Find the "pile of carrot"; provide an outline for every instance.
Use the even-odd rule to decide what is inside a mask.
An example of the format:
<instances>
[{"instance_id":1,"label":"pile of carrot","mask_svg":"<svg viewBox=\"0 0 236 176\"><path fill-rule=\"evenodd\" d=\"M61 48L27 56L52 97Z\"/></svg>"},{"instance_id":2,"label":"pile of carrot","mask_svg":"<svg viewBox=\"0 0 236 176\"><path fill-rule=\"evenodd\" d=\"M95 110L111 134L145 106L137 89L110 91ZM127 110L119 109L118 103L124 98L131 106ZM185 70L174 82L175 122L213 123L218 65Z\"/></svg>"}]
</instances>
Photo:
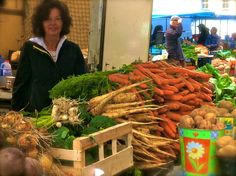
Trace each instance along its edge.
<instances>
[{"instance_id":1,"label":"pile of carrot","mask_svg":"<svg viewBox=\"0 0 236 176\"><path fill-rule=\"evenodd\" d=\"M128 86L137 83L142 83L129 90L137 95L137 101L144 102L148 100L152 100L152 104L160 105L158 109L148 109L147 111L134 113L127 115L120 114L116 119L118 122L131 121L134 123L134 138L133 142L136 165L140 166L147 167L147 163L151 163L156 166L161 166L165 163L169 163L170 159L174 159L179 152L179 144L175 141L179 138L177 126L182 115L186 115L196 108L198 108L202 105L213 105L212 100L213 93L208 82L212 75L175 66L169 64L164 61L160 61L156 62L151 62L136 64L134 71L127 74L116 73L109 75L109 80L117 83L121 86ZM160 140L155 141L156 137L160 137L166 139L172 140L174 141L169 141L162 146ZM152 143L157 143L159 142L158 146L153 146ZM147 82L143 82L145 80L152 80ZM151 148L145 147L147 145L151 146ZM169 153L171 155L167 155L165 152ZM102 115L110 115L106 113ZM136 122L140 124L135 124Z\"/></svg>"}]
</instances>

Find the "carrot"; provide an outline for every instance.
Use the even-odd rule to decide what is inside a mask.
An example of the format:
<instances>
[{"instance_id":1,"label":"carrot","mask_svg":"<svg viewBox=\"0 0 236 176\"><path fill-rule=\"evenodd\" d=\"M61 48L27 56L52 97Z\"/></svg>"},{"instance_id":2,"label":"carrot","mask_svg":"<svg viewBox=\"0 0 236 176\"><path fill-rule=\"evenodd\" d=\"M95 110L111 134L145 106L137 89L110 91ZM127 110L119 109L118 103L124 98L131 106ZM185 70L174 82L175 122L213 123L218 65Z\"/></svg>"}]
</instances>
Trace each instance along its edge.
<instances>
[{"instance_id":1,"label":"carrot","mask_svg":"<svg viewBox=\"0 0 236 176\"><path fill-rule=\"evenodd\" d=\"M152 68L158 68L158 66L152 62L145 62L147 63L138 64L145 68L149 68L147 69Z\"/></svg>"},{"instance_id":2,"label":"carrot","mask_svg":"<svg viewBox=\"0 0 236 176\"><path fill-rule=\"evenodd\" d=\"M180 67L175 67L175 69L171 68L167 68L165 71L167 72L165 73L174 74L178 73L185 74L186 74L190 76L190 77L197 78L202 80L207 81L212 77L212 75L201 72L197 72L197 71L190 70Z\"/></svg>"},{"instance_id":3,"label":"carrot","mask_svg":"<svg viewBox=\"0 0 236 176\"><path fill-rule=\"evenodd\" d=\"M128 79L129 75L127 74L118 73L115 73L111 75L115 75L119 77L124 79Z\"/></svg>"},{"instance_id":4,"label":"carrot","mask_svg":"<svg viewBox=\"0 0 236 176\"><path fill-rule=\"evenodd\" d=\"M176 87L168 85L163 85L161 86L162 90L168 90L172 91L176 93L179 91Z\"/></svg>"},{"instance_id":5,"label":"carrot","mask_svg":"<svg viewBox=\"0 0 236 176\"><path fill-rule=\"evenodd\" d=\"M171 110L178 110L180 107L180 105L174 101L170 101L172 102L167 102L166 104L168 109Z\"/></svg>"},{"instance_id":6,"label":"carrot","mask_svg":"<svg viewBox=\"0 0 236 176\"><path fill-rule=\"evenodd\" d=\"M170 112L166 112L167 117L170 118L170 119L175 121L178 122L180 121L181 115L173 112L168 111Z\"/></svg>"},{"instance_id":7,"label":"carrot","mask_svg":"<svg viewBox=\"0 0 236 176\"><path fill-rule=\"evenodd\" d=\"M142 89L147 89L148 87L148 85L144 83L142 84L141 84L138 86Z\"/></svg>"},{"instance_id":8,"label":"carrot","mask_svg":"<svg viewBox=\"0 0 236 176\"><path fill-rule=\"evenodd\" d=\"M201 83L205 86L203 87L207 87L209 90L213 91L214 89L214 85L212 83L208 82Z\"/></svg>"},{"instance_id":9,"label":"carrot","mask_svg":"<svg viewBox=\"0 0 236 176\"><path fill-rule=\"evenodd\" d=\"M160 96L164 95L164 92L160 89L156 87L154 87L153 90L157 95L162 95Z\"/></svg>"},{"instance_id":10,"label":"carrot","mask_svg":"<svg viewBox=\"0 0 236 176\"><path fill-rule=\"evenodd\" d=\"M212 94L212 91L208 88L204 86L202 86L201 89L202 91L208 94Z\"/></svg>"},{"instance_id":11,"label":"carrot","mask_svg":"<svg viewBox=\"0 0 236 176\"><path fill-rule=\"evenodd\" d=\"M162 122L160 124L161 126L164 130L171 138L175 138L176 135L175 134L172 130L167 124L168 123Z\"/></svg>"},{"instance_id":12,"label":"carrot","mask_svg":"<svg viewBox=\"0 0 236 176\"><path fill-rule=\"evenodd\" d=\"M124 85L129 85L130 84L128 80L129 79L122 78L114 74L110 74L109 76L108 74L108 77L110 81L118 83Z\"/></svg>"},{"instance_id":13,"label":"carrot","mask_svg":"<svg viewBox=\"0 0 236 176\"><path fill-rule=\"evenodd\" d=\"M154 74L150 71L147 69L146 69L140 65L136 65L137 70L138 69L144 74L148 76L153 79L154 82L158 85L167 84L168 82L167 80L161 77L156 74Z\"/></svg>"},{"instance_id":14,"label":"carrot","mask_svg":"<svg viewBox=\"0 0 236 176\"><path fill-rule=\"evenodd\" d=\"M183 91L179 93L179 94L184 96L188 94L189 92L189 90L183 90Z\"/></svg>"},{"instance_id":15,"label":"carrot","mask_svg":"<svg viewBox=\"0 0 236 176\"><path fill-rule=\"evenodd\" d=\"M175 84L175 87L180 90L181 88L185 86L185 83L183 82L179 82L181 83Z\"/></svg>"},{"instance_id":16,"label":"carrot","mask_svg":"<svg viewBox=\"0 0 236 176\"><path fill-rule=\"evenodd\" d=\"M188 81L187 80L183 80L186 86L190 92L194 92L194 88L192 84Z\"/></svg>"},{"instance_id":17,"label":"carrot","mask_svg":"<svg viewBox=\"0 0 236 176\"><path fill-rule=\"evenodd\" d=\"M169 119L165 117L163 117L163 119L175 134L177 132L176 127L176 123Z\"/></svg>"},{"instance_id":18,"label":"carrot","mask_svg":"<svg viewBox=\"0 0 236 176\"><path fill-rule=\"evenodd\" d=\"M165 130L160 126L156 125L156 131L161 132Z\"/></svg>"},{"instance_id":19,"label":"carrot","mask_svg":"<svg viewBox=\"0 0 236 176\"><path fill-rule=\"evenodd\" d=\"M210 95L202 92L200 93L199 94L198 92L197 97L203 100L210 101L212 101L212 99Z\"/></svg>"},{"instance_id":20,"label":"carrot","mask_svg":"<svg viewBox=\"0 0 236 176\"><path fill-rule=\"evenodd\" d=\"M188 78L187 81L189 81L191 83L195 90L200 90L201 88L201 83L200 85L196 83L198 83L198 82L190 78Z\"/></svg>"},{"instance_id":21,"label":"carrot","mask_svg":"<svg viewBox=\"0 0 236 176\"><path fill-rule=\"evenodd\" d=\"M180 101L185 102L195 98L196 96L196 94L191 93L183 97L184 98Z\"/></svg>"},{"instance_id":22,"label":"carrot","mask_svg":"<svg viewBox=\"0 0 236 176\"><path fill-rule=\"evenodd\" d=\"M171 65L164 61L160 61L159 64L162 64L162 67L167 68L171 68L175 67Z\"/></svg>"},{"instance_id":23,"label":"carrot","mask_svg":"<svg viewBox=\"0 0 236 176\"><path fill-rule=\"evenodd\" d=\"M169 79L169 84L171 85L175 85L181 82L183 80L180 78L171 78L173 79Z\"/></svg>"},{"instance_id":24,"label":"carrot","mask_svg":"<svg viewBox=\"0 0 236 176\"><path fill-rule=\"evenodd\" d=\"M159 115L158 116L161 114L165 113L165 112L169 111L167 107L164 107L157 110L157 111Z\"/></svg>"},{"instance_id":25,"label":"carrot","mask_svg":"<svg viewBox=\"0 0 236 176\"><path fill-rule=\"evenodd\" d=\"M184 112L179 112L181 116L182 115L188 115L193 111L182 111Z\"/></svg>"},{"instance_id":26,"label":"carrot","mask_svg":"<svg viewBox=\"0 0 236 176\"><path fill-rule=\"evenodd\" d=\"M129 80L134 81L140 81L144 79L140 76L136 75L132 72L130 72L129 75Z\"/></svg>"},{"instance_id":27,"label":"carrot","mask_svg":"<svg viewBox=\"0 0 236 176\"><path fill-rule=\"evenodd\" d=\"M202 87L202 84L199 82L191 78L188 78L188 80L192 83L196 84L201 87Z\"/></svg>"},{"instance_id":28,"label":"carrot","mask_svg":"<svg viewBox=\"0 0 236 176\"><path fill-rule=\"evenodd\" d=\"M161 73L166 73L164 71L156 68L148 68L151 72L155 74L158 73L158 74Z\"/></svg>"},{"instance_id":29,"label":"carrot","mask_svg":"<svg viewBox=\"0 0 236 176\"><path fill-rule=\"evenodd\" d=\"M168 90L162 90L165 96L166 95L174 95L176 93L174 91Z\"/></svg>"},{"instance_id":30,"label":"carrot","mask_svg":"<svg viewBox=\"0 0 236 176\"><path fill-rule=\"evenodd\" d=\"M164 98L156 94L154 94L153 98L154 98L156 102L157 100L157 103L163 103L165 101Z\"/></svg>"},{"instance_id":31,"label":"carrot","mask_svg":"<svg viewBox=\"0 0 236 176\"><path fill-rule=\"evenodd\" d=\"M136 68L133 72L136 76L140 76L142 78L147 78L147 76L137 69Z\"/></svg>"},{"instance_id":32,"label":"carrot","mask_svg":"<svg viewBox=\"0 0 236 176\"><path fill-rule=\"evenodd\" d=\"M180 103L180 111L190 111L194 109L196 107L182 103Z\"/></svg>"},{"instance_id":33,"label":"carrot","mask_svg":"<svg viewBox=\"0 0 236 176\"><path fill-rule=\"evenodd\" d=\"M169 100L179 101L180 100L184 97L183 96L179 94L175 94L173 95L167 95L165 98Z\"/></svg>"},{"instance_id":34,"label":"carrot","mask_svg":"<svg viewBox=\"0 0 236 176\"><path fill-rule=\"evenodd\" d=\"M180 144L175 142L172 143L174 144L170 146L174 147L172 148L178 151L180 151Z\"/></svg>"}]
</instances>

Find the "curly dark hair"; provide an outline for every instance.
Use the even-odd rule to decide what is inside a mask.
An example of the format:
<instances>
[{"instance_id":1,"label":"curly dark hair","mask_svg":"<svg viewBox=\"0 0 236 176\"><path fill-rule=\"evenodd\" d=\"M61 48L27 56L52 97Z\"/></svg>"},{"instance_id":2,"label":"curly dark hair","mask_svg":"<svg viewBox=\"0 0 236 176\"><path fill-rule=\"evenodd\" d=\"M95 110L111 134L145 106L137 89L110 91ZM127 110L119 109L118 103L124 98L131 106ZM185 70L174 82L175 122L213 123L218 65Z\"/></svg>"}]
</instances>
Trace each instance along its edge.
<instances>
[{"instance_id":1,"label":"curly dark hair","mask_svg":"<svg viewBox=\"0 0 236 176\"><path fill-rule=\"evenodd\" d=\"M68 34L70 31L70 27L72 24L72 19L70 15L69 10L66 4L57 0L44 0L42 3L37 6L32 16L32 31L35 36L40 37L44 37L45 33L43 27L43 21L47 20L49 16L51 9L56 8L60 11L61 18L63 23L62 32L61 30L60 36L62 36Z\"/></svg>"}]
</instances>

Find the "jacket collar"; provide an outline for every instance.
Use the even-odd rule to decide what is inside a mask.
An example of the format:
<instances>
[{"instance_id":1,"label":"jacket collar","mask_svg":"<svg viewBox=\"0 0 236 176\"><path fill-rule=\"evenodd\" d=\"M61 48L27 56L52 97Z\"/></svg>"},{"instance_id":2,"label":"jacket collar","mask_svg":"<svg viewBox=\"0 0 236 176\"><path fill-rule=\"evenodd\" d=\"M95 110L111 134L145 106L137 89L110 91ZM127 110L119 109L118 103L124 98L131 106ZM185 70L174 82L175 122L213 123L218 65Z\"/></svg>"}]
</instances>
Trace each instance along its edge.
<instances>
[{"instance_id":1,"label":"jacket collar","mask_svg":"<svg viewBox=\"0 0 236 176\"><path fill-rule=\"evenodd\" d=\"M49 53L50 53L46 46L46 43L45 45L43 37L32 37L34 38L30 38L29 41L30 41L37 44L41 46ZM67 38L66 36L62 36L57 46L56 53L56 60L57 60L59 52L64 42Z\"/></svg>"}]
</instances>

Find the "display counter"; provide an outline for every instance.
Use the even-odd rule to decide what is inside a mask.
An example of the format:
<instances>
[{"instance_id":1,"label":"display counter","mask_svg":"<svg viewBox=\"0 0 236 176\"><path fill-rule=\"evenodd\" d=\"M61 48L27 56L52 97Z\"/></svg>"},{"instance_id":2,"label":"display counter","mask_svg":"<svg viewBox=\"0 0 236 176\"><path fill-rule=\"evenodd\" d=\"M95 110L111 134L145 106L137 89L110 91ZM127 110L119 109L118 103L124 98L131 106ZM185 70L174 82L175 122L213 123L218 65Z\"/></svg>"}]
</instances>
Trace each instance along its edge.
<instances>
[{"instance_id":1,"label":"display counter","mask_svg":"<svg viewBox=\"0 0 236 176\"><path fill-rule=\"evenodd\" d=\"M10 90L8 90L0 88L0 115L5 113L9 111L11 103L12 95L12 91Z\"/></svg>"}]
</instances>

